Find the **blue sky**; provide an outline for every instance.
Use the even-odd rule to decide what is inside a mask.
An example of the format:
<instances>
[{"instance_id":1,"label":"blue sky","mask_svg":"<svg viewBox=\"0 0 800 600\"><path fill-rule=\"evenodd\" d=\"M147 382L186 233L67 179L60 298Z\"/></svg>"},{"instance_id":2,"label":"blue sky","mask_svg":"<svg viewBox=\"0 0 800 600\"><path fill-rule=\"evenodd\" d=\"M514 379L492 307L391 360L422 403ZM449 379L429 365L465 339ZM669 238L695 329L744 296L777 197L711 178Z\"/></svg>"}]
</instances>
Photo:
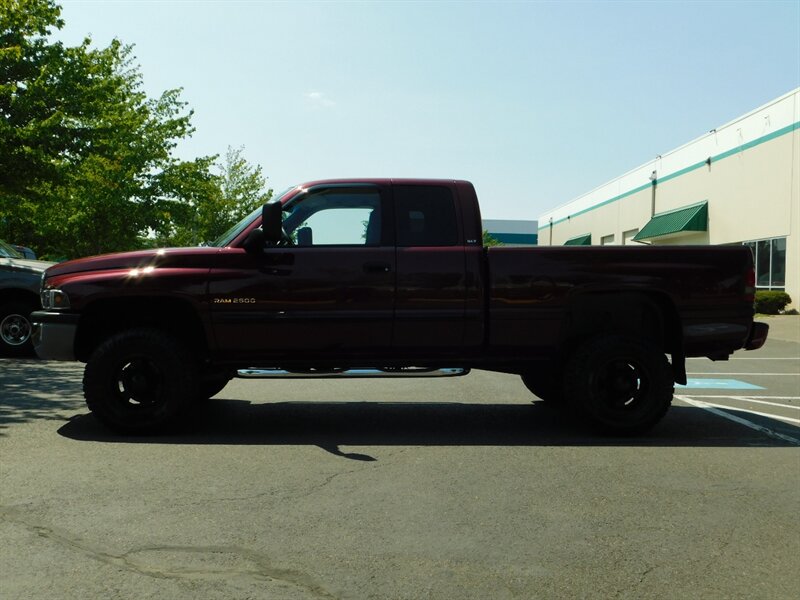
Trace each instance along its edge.
<instances>
[{"instance_id":1,"label":"blue sky","mask_svg":"<svg viewBox=\"0 0 800 600\"><path fill-rule=\"evenodd\" d=\"M92 2L61 1L66 27L58 36L73 45L89 34L97 45L106 45L115 37L134 46L149 95L182 86L182 97L195 111L196 134L177 148L181 158L224 153L228 146L244 146L247 160L261 165L271 187L279 191L295 183L327 177L437 177L467 179L476 184L484 218L535 219L543 213L800 85L800 2L404 2L324 3L114 1Z\"/></svg>"}]
</instances>

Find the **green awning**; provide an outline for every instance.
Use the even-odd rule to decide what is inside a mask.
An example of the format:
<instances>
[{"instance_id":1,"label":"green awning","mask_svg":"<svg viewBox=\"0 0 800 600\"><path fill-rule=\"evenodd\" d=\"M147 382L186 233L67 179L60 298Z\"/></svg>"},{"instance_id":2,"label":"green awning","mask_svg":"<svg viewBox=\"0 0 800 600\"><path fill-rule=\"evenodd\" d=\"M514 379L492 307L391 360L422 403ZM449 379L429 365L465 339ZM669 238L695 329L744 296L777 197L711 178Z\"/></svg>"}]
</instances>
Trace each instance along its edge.
<instances>
[{"instance_id":1,"label":"green awning","mask_svg":"<svg viewBox=\"0 0 800 600\"><path fill-rule=\"evenodd\" d=\"M708 208L707 201L686 207L672 210L654 215L646 225L634 236L633 240L637 241L685 232L695 232L708 231Z\"/></svg>"},{"instance_id":2,"label":"green awning","mask_svg":"<svg viewBox=\"0 0 800 600\"><path fill-rule=\"evenodd\" d=\"M591 234L585 234L568 239L564 244L566 246L570 246L575 245L580 246L587 245L591 245Z\"/></svg>"}]
</instances>

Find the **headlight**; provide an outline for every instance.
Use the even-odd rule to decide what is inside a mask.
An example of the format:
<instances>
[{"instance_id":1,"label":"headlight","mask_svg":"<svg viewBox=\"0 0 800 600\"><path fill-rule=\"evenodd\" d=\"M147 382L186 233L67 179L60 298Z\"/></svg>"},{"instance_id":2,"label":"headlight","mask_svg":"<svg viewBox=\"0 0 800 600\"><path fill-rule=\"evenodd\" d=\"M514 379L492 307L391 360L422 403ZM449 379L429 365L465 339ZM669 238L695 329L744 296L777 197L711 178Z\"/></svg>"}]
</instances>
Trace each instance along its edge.
<instances>
[{"instance_id":1,"label":"headlight","mask_svg":"<svg viewBox=\"0 0 800 600\"><path fill-rule=\"evenodd\" d=\"M70 304L68 296L65 292L57 289L47 289L41 291L41 301L43 309L48 310L61 310L70 308Z\"/></svg>"}]
</instances>

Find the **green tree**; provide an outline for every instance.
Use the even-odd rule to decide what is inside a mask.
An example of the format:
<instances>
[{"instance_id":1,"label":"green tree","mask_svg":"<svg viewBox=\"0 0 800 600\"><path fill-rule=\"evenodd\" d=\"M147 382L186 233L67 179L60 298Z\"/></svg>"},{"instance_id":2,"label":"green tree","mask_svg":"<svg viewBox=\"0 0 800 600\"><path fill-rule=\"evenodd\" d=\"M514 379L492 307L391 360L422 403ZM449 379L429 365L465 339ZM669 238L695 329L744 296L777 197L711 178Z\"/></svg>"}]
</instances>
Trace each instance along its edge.
<instances>
[{"instance_id":1,"label":"green tree","mask_svg":"<svg viewBox=\"0 0 800 600\"><path fill-rule=\"evenodd\" d=\"M115 40L106 48L94 49L87 37L80 46L68 47L48 39L53 30L64 26L59 7L51 0L0 0L0 236L38 249L40 254L74 256L140 247L151 237L167 237L191 218L192 209L218 193L219 186L210 170L216 157L203 157L186 163L171 155L177 143L192 133L191 112L180 98L180 90L167 90L155 99L148 98L142 88L142 75L133 58L132 47Z\"/></svg>"},{"instance_id":2,"label":"green tree","mask_svg":"<svg viewBox=\"0 0 800 600\"><path fill-rule=\"evenodd\" d=\"M181 190L182 197L187 198L189 203L181 207L183 211L179 219L175 219L175 227L169 236L162 241L171 245L195 245L199 243L213 241L233 225L256 208L269 201L273 193L271 189L267 189L261 166L248 163L244 157L244 147L235 148L228 147L224 159L217 161L212 168L207 170L207 178L203 180L197 176L187 179L193 182L194 191ZM185 182L187 178L180 176L177 182Z\"/></svg>"},{"instance_id":3,"label":"green tree","mask_svg":"<svg viewBox=\"0 0 800 600\"><path fill-rule=\"evenodd\" d=\"M70 49L59 43L49 44L46 39L53 27L61 28L60 9L52 3L35 0L0 0L0 117L0 192L4 198L28 192L40 181L51 181L57 176L61 165L78 155L90 141L82 122L86 118L93 118L96 106L94 99L98 80L91 77L96 71L87 45Z\"/></svg>"}]
</instances>

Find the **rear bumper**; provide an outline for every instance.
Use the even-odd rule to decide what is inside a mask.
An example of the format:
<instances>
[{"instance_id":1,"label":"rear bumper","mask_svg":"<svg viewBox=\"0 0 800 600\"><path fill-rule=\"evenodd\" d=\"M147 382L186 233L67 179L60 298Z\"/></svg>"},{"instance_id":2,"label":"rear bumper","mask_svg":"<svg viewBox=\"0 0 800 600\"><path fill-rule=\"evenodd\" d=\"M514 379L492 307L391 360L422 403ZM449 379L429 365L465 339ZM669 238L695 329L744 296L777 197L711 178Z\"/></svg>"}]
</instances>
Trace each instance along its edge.
<instances>
[{"instance_id":1,"label":"rear bumper","mask_svg":"<svg viewBox=\"0 0 800 600\"><path fill-rule=\"evenodd\" d=\"M75 355L74 344L80 316L76 314L63 313L44 311L36 311L31 314L31 321L33 325L32 341L37 355L43 360L52 360L73 361L77 360Z\"/></svg>"},{"instance_id":2,"label":"rear bumper","mask_svg":"<svg viewBox=\"0 0 800 600\"><path fill-rule=\"evenodd\" d=\"M752 326L747 340L744 346L745 350L753 350L761 348L767 340L769 328L769 324L758 322L754 322Z\"/></svg>"}]
</instances>

